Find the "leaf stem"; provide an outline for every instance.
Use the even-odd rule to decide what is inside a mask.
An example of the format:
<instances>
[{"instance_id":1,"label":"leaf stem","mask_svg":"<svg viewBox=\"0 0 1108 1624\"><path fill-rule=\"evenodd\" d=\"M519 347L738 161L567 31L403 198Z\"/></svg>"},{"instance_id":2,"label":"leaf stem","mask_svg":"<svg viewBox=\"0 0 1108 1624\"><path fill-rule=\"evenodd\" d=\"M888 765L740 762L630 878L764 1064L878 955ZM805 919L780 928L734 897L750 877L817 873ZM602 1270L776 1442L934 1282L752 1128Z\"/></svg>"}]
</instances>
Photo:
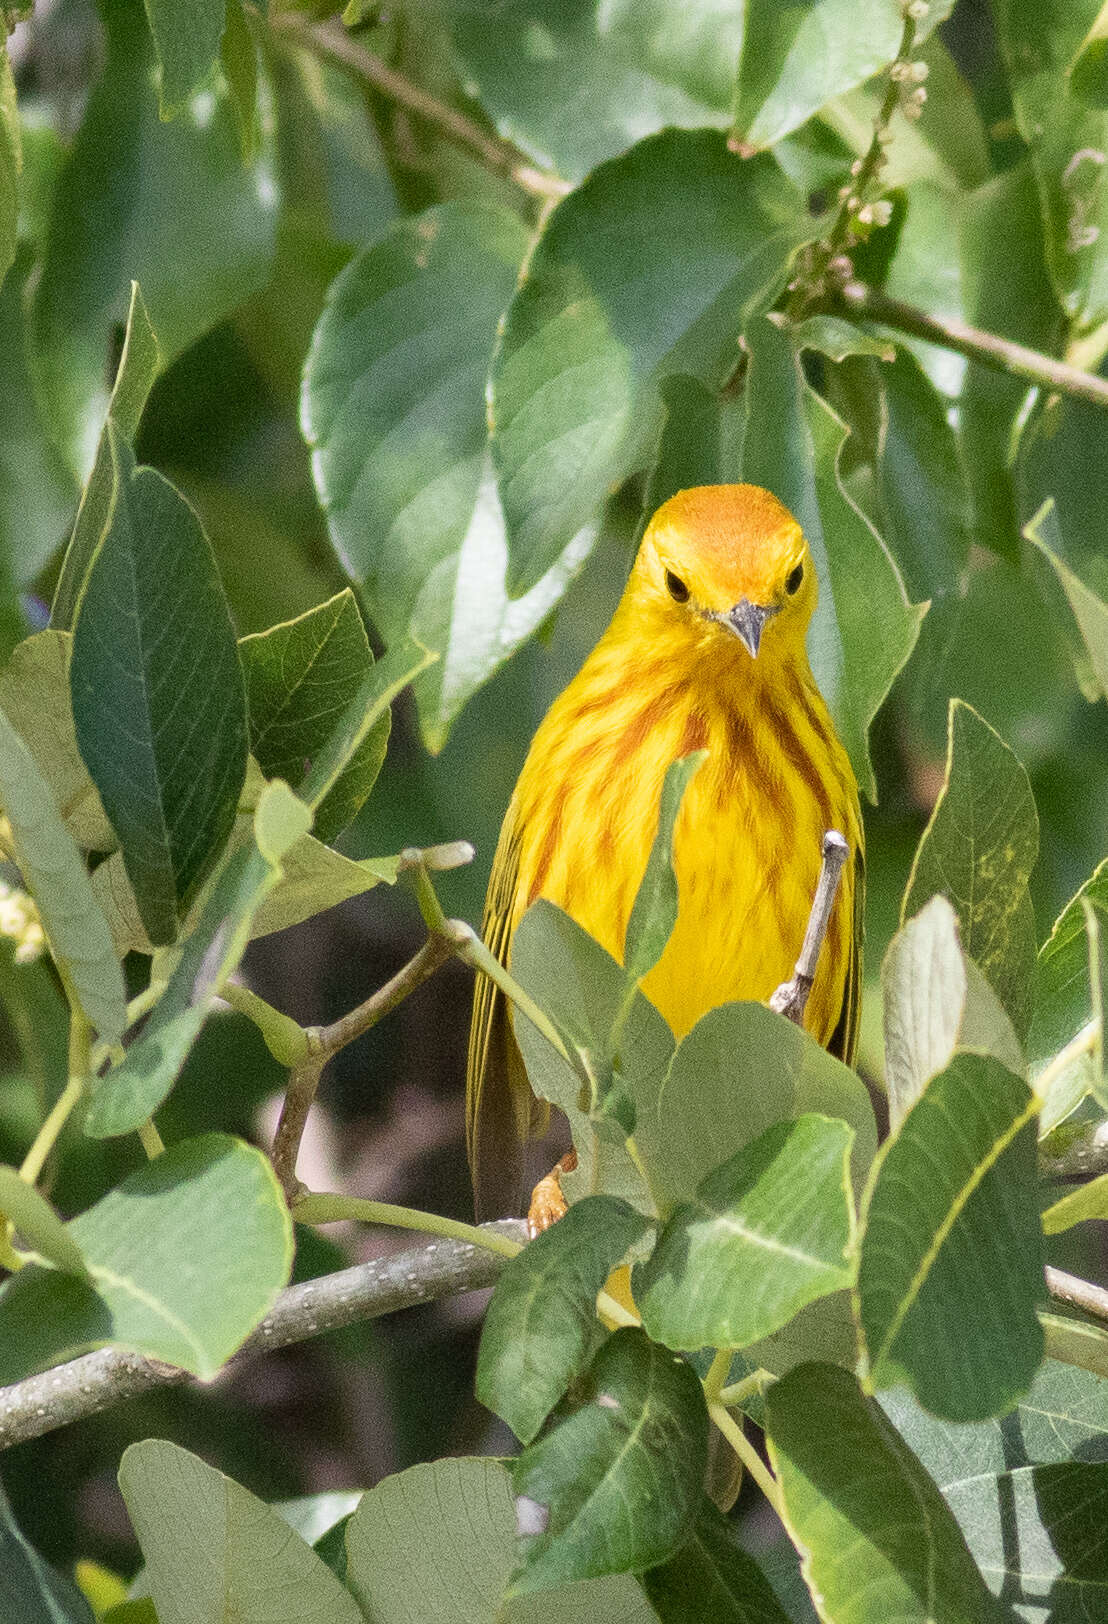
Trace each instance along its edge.
<instances>
[{"instance_id":1,"label":"leaf stem","mask_svg":"<svg viewBox=\"0 0 1108 1624\"><path fill-rule=\"evenodd\" d=\"M705 1398L709 1405L721 1403L721 1396L728 1373L729 1374L733 1353L732 1348L721 1348L716 1351L708 1371L703 1380Z\"/></svg>"},{"instance_id":2,"label":"leaf stem","mask_svg":"<svg viewBox=\"0 0 1108 1624\"><path fill-rule=\"evenodd\" d=\"M522 1249L521 1244L493 1230L464 1223L421 1210L332 1193L308 1193L296 1198L290 1206L296 1221L317 1225L352 1220L412 1230L461 1242L484 1249L504 1258L514 1258Z\"/></svg>"},{"instance_id":3,"label":"leaf stem","mask_svg":"<svg viewBox=\"0 0 1108 1624\"><path fill-rule=\"evenodd\" d=\"M549 202L565 196L572 188L569 183L536 167L521 150L509 141L487 133L471 119L436 98L370 52L335 20L315 24L289 13L269 23L275 32L361 79L368 86L428 124L447 139L468 150L493 173L505 177L528 194Z\"/></svg>"},{"instance_id":4,"label":"leaf stem","mask_svg":"<svg viewBox=\"0 0 1108 1624\"><path fill-rule=\"evenodd\" d=\"M723 1388L719 1395L719 1402L728 1409L742 1407L753 1394L764 1394L766 1387L776 1379L767 1371L760 1368L741 1380Z\"/></svg>"},{"instance_id":5,"label":"leaf stem","mask_svg":"<svg viewBox=\"0 0 1108 1624\"><path fill-rule=\"evenodd\" d=\"M165 1147L153 1118L149 1118L137 1130L139 1139L149 1160L153 1160L164 1152Z\"/></svg>"},{"instance_id":6,"label":"leaf stem","mask_svg":"<svg viewBox=\"0 0 1108 1624\"><path fill-rule=\"evenodd\" d=\"M758 1485L778 1516L783 1519L783 1506L778 1482L739 1425L721 1403L709 1404L709 1415L751 1476Z\"/></svg>"},{"instance_id":7,"label":"leaf stem","mask_svg":"<svg viewBox=\"0 0 1108 1624\"><path fill-rule=\"evenodd\" d=\"M20 1176L33 1185L38 1180L44 1165L72 1111L82 1098L88 1079L91 1048L89 1024L82 1011L74 1005L71 1009L69 1045L69 1076L65 1087L41 1127L20 1168Z\"/></svg>"},{"instance_id":8,"label":"leaf stem","mask_svg":"<svg viewBox=\"0 0 1108 1624\"><path fill-rule=\"evenodd\" d=\"M894 329L931 342L990 368L1054 392L1067 395L1104 409L1108 407L1108 380L949 316L941 318L854 280L842 287L839 301L846 315L877 322Z\"/></svg>"}]
</instances>

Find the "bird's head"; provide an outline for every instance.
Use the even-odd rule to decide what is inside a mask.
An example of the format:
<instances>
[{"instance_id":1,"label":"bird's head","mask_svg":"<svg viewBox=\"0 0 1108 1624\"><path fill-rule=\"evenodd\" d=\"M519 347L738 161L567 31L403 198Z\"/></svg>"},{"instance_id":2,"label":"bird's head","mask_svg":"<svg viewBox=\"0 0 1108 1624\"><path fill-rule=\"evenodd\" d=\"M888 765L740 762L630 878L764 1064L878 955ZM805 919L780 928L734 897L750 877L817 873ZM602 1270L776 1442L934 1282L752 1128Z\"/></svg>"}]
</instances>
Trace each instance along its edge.
<instances>
[{"instance_id":1,"label":"bird's head","mask_svg":"<svg viewBox=\"0 0 1108 1624\"><path fill-rule=\"evenodd\" d=\"M633 575L635 591L655 609L684 617L683 623L698 633L736 639L752 659L800 651L818 594L813 560L800 526L783 504L767 490L749 483L695 487L678 493L657 510L645 531Z\"/></svg>"}]
</instances>

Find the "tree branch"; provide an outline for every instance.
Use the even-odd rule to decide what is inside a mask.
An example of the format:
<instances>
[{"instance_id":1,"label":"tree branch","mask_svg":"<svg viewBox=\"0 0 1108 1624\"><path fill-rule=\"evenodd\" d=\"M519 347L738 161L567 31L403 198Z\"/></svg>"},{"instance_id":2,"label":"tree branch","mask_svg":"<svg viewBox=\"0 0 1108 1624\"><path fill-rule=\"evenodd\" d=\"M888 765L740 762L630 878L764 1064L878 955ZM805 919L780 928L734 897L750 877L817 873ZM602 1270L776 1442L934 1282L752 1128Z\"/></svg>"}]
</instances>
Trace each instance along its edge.
<instances>
[{"instance_id":1,"label":"tree branch","mask_svg":"<svg viewBox=\"0 0 1108 1624\"><path fill-rule=\"evenodd\" d=\"M506 1260L489 1251L454 1241L440 1240L421 1248L395 1254L284 1289L269 1314L236 1355L229 1368L236 1368L261 1354L326 1332L439 1298L493 1285ZM0 1391L0 1450L33 1439L155 1388L195 1380L184 1371L126 1350L106 1347ZM505 1220L484 1227L523 1244L527 1229L522 1220Z\"/></svg>"},{"instance_id":2,"label":"tree branch","mask_svg":"<svg viewBox=\"0 0 1108 1624\"><path fill-rule=\"evenodd\" d=\"M1108 1172L1108 1122L1080 1124L1076 1129L1064 1123L1047 1137L1039 1149L1039 1172L1042 1177L1056 1180L1071 1179L1088 1180Z\"/></svg>"},{"instance_id":3,"label":"tree branch","mask_svg":"<svg viewBox=\"0 0 1108 1624\"><path fill-rule=\"evenodd\" d=\"M1108 408L1108 380L968 324L954 317L939 318L858 282L849 282L841 289L841 301L847 315L877 322L961 354L973 361L1054 392L1068 395L1102 408Z\"/></svg>"},{"instance_id":4,"label":"tree branch","mask_svg":"<svg viewBox=\"0 0 1108 1624\"><path fill-rule=\"evenodd\" d=\"M1045 1271L1047 1288L1052 1298L1071 1307L1075 1307L1108 1325L1108 1290L1085 1280L1048 1266Z\"/></svg>"},{"instance_id":5,"label":"tree branch","mask_svg":"<svg viewBox=\"0 0 1108 1624\"><path fill-rule=\"evenodd\" d=\"M473 153L492 172L506 177L529 194L551 202L565 196L572 188L571 184L539 169L512 142L488 134L472 120L438 100L367 50L336 20L315 24L291 14L270 22L275 31L362 79L366 84L438 130L442 135Z\"/></svg>"}]
</instances>

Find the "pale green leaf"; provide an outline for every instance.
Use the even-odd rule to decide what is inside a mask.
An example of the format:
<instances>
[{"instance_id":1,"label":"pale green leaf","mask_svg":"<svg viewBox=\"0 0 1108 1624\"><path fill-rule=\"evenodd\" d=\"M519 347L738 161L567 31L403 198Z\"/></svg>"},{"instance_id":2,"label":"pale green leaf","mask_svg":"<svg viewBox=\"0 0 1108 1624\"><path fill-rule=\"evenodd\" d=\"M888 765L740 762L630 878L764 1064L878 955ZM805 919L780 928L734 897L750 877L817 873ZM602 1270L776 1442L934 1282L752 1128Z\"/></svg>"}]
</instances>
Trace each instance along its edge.
<instances>
[{"instance_id":1,"label":"pale green leaf","mask_svg":"<svg viewBox=\"0 0 1108 1624\"><path fill-rule=\"evenodd\" d=\"M1026 1036L1031 1014L1035 929L1027 882L1039 851L1038 819L1027 772L998 734L971 708L959 700L951 700L945 781L915 856L900 913L903 921L936 894L946 895L958 915L963 949L985 974L1006 1008L1018 1037Z\"/></svg>"},{"instance_id":2,"label":"pale green leaf","mask_svg":"<svg viewBox=\"0 0 1108 1624\"><path fill-rule=\"evenodd\" d=\"M1078 1223L1093 1220L1108 1220L1108 1174L1103 1174L1070 1191L1047 1207L1042 1214L1043 1232L1050 1235L1060 1233Z\"/></svg>"},{"instance_id":3,"label":"pale green leaf","mask_svg":"<svg viewBox=\"0 0 1108 1624\"><path fill-rule=\"evenodd\" d=\"M23 1242L46 1260L66 1272L87 1280L89 1276L87 1265L72 1234L45 1197L36 1188L21 1177L15 1168L0 1165L0 1213L14 1224Z\"/></svg>"},{"instance_id":4,"label":"pale green leaf","mask_svg":"<svg viewBox=\"0 0 1108 1624\"><path fill-rule=\"evenodd\" d=\"M264 1154L240 1141L215 1134L176 1143L66 1226L87 1264L90 1281L32 1264L0 1286L0 1378L7 1383L93 1347L109 1344L128 1348L210 1379L259 1323L288 1278L292 1255L291 1221L273 1170Z\"/></svg>"},{"instance_id":5,"label":"pale green leaf","mask_svg":"<svg viewBox=\"0 0 1108 1624\"><path fill-rule=\"evenodd\" d=\"M6 39L0 37L0 287L15 257L18 239L19 197L19 180L22 163L20 126L15 83L7 51Z\"/></svg>"},{"instance_id":6,"label":"pale green leaf","mask_svg":"<svg viewBox=\"0 0 1108 1624\"><path fill-rule=\"evenodd\" d=\"M190 95L199 88L210 75L219 54L225 19L225 0L143 0L160 66L160 104L162 117L167 118L180 110Z\"/></svg>"},{"instance_id":7,"label":"pale green leaf","mask_svg":"<svg viewBox=\"0 0 1108 1624\"><path fill-rule=\"evenodd\" d=\"M372 1624L551 1624L649 1624L656 1618L629 1574L582 1582L503 1602L502 1597L515 1555L515 1519L509 1475L502 1462L490 1459L446 1458L388 1476L365 1496L346 1529L347 1582ZM419 1585L397 1584L397 1573L419 1573Z\"/></svg>"},{"instance_id":8,"label":"pale green leaf","mask_svg":"<svg viewBox=\"0 0 1108 1624\"><path fill-rule=\"evenodd\" d=\"M145 1583L156 1604L160 1624L362 1624L362 1614L354 1600L325 1564L274 1510L201 1459L169 1441L154 1439L130 1446L125 1452L119 1470L120 1487L145 1560Z\"/></svg>"},{"instance_id":9,"label":"pale green leaf","mask_svg":"<svg viewBox=\"0 0 1108 1624\"><path fill-rule=\"evenodd\" d=\"M687 0L678 8L663 0L601 0L597 10L597 27L602 40L614 47L620 57L634 63L658 82L675 86L706 107L725 109L730 104L743 33L743 9L726 0Z\"/></svg>"},{"instance_id":10,"label":"pale green leaf","mask_svg":"<svg viewBox=\"0 0 1108 1624\"><path fill-rule=\"evenodd\" d=\"M56 963L95 1030L106 1042L119 1043L126 1024L126 999L121 968L116 958L107 922L93 893L85 865L30 751L0 710L0 801L11 826L14 854L28 890L33 894Z\"/></svg>"},{"instance_id":11,"label":"pale green leaf","mask_svg":"<svg viewBox=\"0 0 1108 1624\"><path fill-rule=\"evenodd\" d=\"M1053 569L1062 588L1077 626L1095 681L1095 696L1108 697L1108 604L1071 569L1060 554L1061 541L1056 507L1052 497L1048 499L1024 528L1023 533L1039 550Z\"/></svg>"},{"instance_id":12,"label":"pale green leaf","mask_svg":"<svg viewBox=\"0 0 1108 1624\"><path fill-rule=\"evenodd\" d=\"M0 1616L19 1624L93 1624L93 1615L90 1607L73 1582L50 1567L31 1546L16 1523L6 1495L0 1486Z\"/></svg>"},{"instance_id":13,"label":"pale green leaf","mask_svg":"<svg viewBox=\"0 0 1108 1624\"><path fill-rule=\"evenodd\" d=\"M395 697L438 657L434 653L404 638L388 650L371 668L346 701L299 787L303 798L315 811L335 789L381 721Z\"/></svg>"}]
</instances>

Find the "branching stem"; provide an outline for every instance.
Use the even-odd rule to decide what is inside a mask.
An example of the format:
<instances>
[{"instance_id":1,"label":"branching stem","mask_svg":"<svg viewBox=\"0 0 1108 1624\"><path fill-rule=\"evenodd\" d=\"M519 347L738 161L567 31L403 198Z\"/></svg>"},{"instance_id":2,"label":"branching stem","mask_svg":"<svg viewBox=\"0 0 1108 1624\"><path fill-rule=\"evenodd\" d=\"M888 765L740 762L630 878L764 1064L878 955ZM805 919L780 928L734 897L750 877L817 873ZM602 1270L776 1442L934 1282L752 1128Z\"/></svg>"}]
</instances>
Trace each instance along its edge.
<instances>
[{"instance_id":1,"label":"branching stem","mask_svg":"<svg viewBox=\"0 0 1108 1624\"><path fill-rule=\"evenodd\" d=\"M292 1205L293 1216L298 1221L315 1225L351 1220L413 1230L454 1240L485 1249L505 1258L515 1257L522 1248L519 1243L497 1232L416 1209L329 1193L308 1193L295 1199Z\"/></svg>"},{"instance_id":2,"label":"branching stem","mask_svg":"<svg viewBox=\"0 0 1108 1624\"><path fill-rule=\"evenodd\" d=\"M783 1517L783 1506L778 1482L753 1445L746 1437L741 1426L721 1403L709 1404L709 1416L732 1448L744 1467L759 1487L779 1517Z\"/></svg>"}]
</instances>

